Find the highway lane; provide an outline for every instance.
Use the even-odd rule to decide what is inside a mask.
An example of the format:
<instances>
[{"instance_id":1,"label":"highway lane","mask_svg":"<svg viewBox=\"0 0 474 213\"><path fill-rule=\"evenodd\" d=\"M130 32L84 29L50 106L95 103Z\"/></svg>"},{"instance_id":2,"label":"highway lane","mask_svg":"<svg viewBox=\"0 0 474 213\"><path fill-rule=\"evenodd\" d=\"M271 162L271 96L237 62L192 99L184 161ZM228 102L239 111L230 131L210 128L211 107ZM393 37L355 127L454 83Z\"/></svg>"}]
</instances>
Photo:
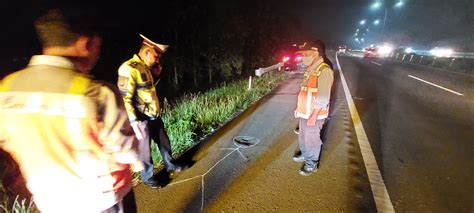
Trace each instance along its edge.
<instances>
[{"instance_id":1,"label":"highway lane","mask_svg":"<svg viewBox=\"0 0 474 213\"><path fill-rule=\"evenodd\" d=\"M323 150L320 171L308 177L300 176L297 171L301 165L292 161L291 157L296 149L296 136L293 132L296 122L293 113L302 74L293 75L267 96L252 106L237 118L221 128L200 145L186 154L195 164L169 181L163 176L163 189L155 190L140 184L134 188L139 212L353 212L376 212L377 208L367 169L367 162L363 159L349 111L339 72L336 71L331 108L331 118L328 122ZM459 85L469 85L470 78L449 79L443 80L444 73L438 73L422 67L412 67L394 62L380 61L364 61L355 57L341 56L340 60L344 75L365 129L391 201L396 212L472 212L472 144L472 91ZM255 137L259 141L253 146L241 149L233 142L233 138L241 135ZM465 94L460 96L413 78L410 75ZM444 84L445 81L458 83ZM329 56L335 64L335 59Z\"/></svg>"},{"instance_id":2,"label":"highway lane","mask_svg":"<svg viewBox=\"0 0 474 213\"><path fill-rule=\"evenodd\" d=\"M320 169L309 177L301 176L298 172L303 163L293 162L292 157L297 148L297 136L293 131L297 123L293 115L302 79L302 74L291 75L269 94L249 108L235 119L225 125L194 149L186 153L179 161L188 158L195 162L190 168L167 180L167 175L160 172L156 175L163 185L162 189L152 189L141 183L134 188L138 212L376 212L376 208L364 165L350 119L349 111L337 70L335 76L334 95L331 101L331 117L327 126ZM241 135L255 137L259 141L253 146L241 148L233 142L233 138Z\"/></svg>"},{"instance_id":3,"label":"highway lane","mask_svg":"<svg viewBox=\"0 0 474 213\"><path fill-rule=\"evenodd\" d=\"M416 65L406 64L390 60L376 59L364 60L360 57L346 56L339 56L339 61L363 124L394 207L397 212L413 211L454 212L473 212L473 196L474 186L472 179L474 162L474 77Z\"/></svg>"}]
</instances>

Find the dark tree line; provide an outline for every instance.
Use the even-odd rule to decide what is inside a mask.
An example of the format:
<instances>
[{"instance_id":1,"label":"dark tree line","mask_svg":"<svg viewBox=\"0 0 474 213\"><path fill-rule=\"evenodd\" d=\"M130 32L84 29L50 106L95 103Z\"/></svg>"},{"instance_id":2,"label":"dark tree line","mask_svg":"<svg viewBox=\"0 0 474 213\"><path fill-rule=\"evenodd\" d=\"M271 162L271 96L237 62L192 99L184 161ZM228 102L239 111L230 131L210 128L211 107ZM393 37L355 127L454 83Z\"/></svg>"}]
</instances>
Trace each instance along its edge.
<instances>
[{"instance_id":1,"label":"dark tree line","mask_svg":"<svg viewBox=\"0 0 474 213\"><path fill-rule=\"evenodd\" d=\"M281 56L276 53L292 44L308 37L296 12L292 7L296 3L289 1L266 0L256 1L247 0L233 1L211 0L177 0L171 1L113 2L92 2L98 9L106 28L101 58L93 73L98 78L112 83L116 82L117 70L121 63L137 52L141 41L138 35L141 33L154 40L171 46L162 59L164 70L159 87L160 96L176 96L186 92L202 91L220 84L244 78L252 75L255 69L276 64ZM1 36L4 47L1 54L2 76L27 64L29 57L41 52L32 24L35 16L49 7L58 3L67 5L67 1L55 0L34 0L22 2L8 1L2 10L9 19L5 33Z\"/></svg>"},{"instance_id":2,"label":"dark tree line","mask_svg":"<svg viewBox=\"0 0 474 213\"><path fill-rule=\"evenodd\" d=\"M272 65L278 62L277 52L306 36L296 15L290 10L284 7L277 1L256 1L244 0L240 1L198 0L179 0L168 3L159 4L155 11L136 5L127 5L123 7L138 13L113 14L108 17L113 28L108 35L109 43L104 44L103 60L96 70L99 77L107 80L114 81L117 73L111 74L110 68L116 69L121 62L129 58L137 50L140 40L137 33L142 33L159 41L170 45L168 52L164 55L162 60L164 71L159 87L160 96L174 96L187 92L198 92L222 83L241 79L253 75L255 69Z\"/></svg>"}]
</instances>

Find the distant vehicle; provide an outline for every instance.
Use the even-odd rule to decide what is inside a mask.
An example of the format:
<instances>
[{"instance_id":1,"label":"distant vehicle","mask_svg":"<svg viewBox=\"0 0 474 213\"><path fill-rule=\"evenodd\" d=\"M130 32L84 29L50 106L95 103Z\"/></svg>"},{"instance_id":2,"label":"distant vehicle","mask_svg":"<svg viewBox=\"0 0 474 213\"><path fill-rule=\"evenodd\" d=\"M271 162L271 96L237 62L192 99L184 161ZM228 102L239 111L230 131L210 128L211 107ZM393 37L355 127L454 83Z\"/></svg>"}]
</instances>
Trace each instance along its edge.
<instances>
[{"instance_id":1,"label":"distant vehicle","mask_svg":"<svg viewBox=\"0 0 474 213\"><path fill-rule=\"evenodd\" d=\"M283 67L285 71L298 71L304 69L304 65L302 62L303 57L301 53L298 53L299 49L298 44L294 44L291 46L284 52L282 60L283 64Z\"/></svg>"},{"instance_id":2,"label":"distant vehicle","mask_svg":"<svg viewBox=\"0 0 474 213\"><path fill-rule=\"evenodd\" d=\"M338 49L338 53L345 53L347 49L347 46L345 45L339 45Z\"/></svg>"},{"instance_id":3,"label":"distant vehicle","mask_svg":"<svg viewBox=\"0 0 474 213\"><path fill-rule=\"evenodd\" d=\"M370 58L374 58L379 57L378 49L373 47L369 47L371 48L366 48L364 51L364 59Z\"/></svg>"}]
</instances>

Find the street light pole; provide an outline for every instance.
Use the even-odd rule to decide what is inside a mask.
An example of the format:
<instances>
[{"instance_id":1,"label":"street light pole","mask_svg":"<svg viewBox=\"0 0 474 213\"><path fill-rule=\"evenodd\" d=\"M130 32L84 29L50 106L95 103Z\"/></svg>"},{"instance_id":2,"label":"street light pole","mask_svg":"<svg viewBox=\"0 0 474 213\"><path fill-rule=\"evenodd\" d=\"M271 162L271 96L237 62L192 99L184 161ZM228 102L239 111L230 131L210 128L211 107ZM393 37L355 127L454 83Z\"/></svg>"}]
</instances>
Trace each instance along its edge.
<instances>
[{"instance_id":1,"label":"street light pole","mask_svg":"<svg viewBox=\"0 0 474 213\"><path fill-rule=\"evenodd\" d=\"M384 30L388 14L388 10L386 5L384 6L385 12L384 19L382 29L382 40L384 40Z\"/></svg>"}]
</instances>

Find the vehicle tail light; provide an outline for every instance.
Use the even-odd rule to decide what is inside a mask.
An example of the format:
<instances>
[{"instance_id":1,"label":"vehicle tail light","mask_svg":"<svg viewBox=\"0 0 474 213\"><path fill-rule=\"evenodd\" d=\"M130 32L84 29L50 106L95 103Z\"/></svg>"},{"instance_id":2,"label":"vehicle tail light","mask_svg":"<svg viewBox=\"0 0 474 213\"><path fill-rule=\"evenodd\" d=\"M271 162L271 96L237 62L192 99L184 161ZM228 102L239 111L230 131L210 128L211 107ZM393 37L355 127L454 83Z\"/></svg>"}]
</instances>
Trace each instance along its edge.
<instances>
[{"instance_id":1,"label":"vehicle tail light","mask_svg":"<svg viewBox=\"0 0 474 213\"><path fill-rule=\"evenodd\" d=\"M286 56L282 58L284 59L281 61L286 62L290 60L290 57Z\"/></svg>"},{"instance_id":2,"label":"vehicle tail light","mask_svg":"<svg viewBox=\"0 0 474 213\"><path fill-rule=\"evenodd\" d=\"M302 58L302 56L297 56L295 60L295 61L299 62L302 61L303 56Z\"/></svg>"}]
</instances>

